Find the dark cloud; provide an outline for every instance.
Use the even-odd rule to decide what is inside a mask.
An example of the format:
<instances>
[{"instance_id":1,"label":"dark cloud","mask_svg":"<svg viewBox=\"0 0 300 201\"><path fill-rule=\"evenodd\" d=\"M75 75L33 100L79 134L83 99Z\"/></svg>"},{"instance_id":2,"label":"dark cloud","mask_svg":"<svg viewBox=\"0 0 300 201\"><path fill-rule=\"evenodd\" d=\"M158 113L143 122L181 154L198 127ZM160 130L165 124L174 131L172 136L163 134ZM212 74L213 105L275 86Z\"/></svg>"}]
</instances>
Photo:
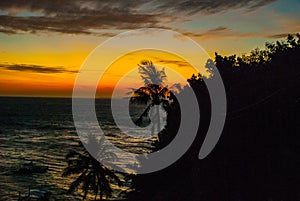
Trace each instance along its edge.
<instances>
[{"instance_id":1,"label":"dark cloud","mask_svg":"<svg viewBox=\"0 0 300 201\"><path fill-rule=\"evenodd\" d=\"M230 29L227 27L221 26L213 29L211 29L206 32L210 33L215 32L226 31Z\"/></svg>"},{"instance_id":2,"label":"dark cloud","mask_svg":"<svg viewBox=\"0 0 300 201\"><path fill-rule=\"evenodd\" d=\"M209 14L227 11L231 9L242 8L249 10L257 9L276 0L242 0L238 1L222 0L208 0L176 1L170 0L160 1L156 0L152 1L138 0L140 1L126 0L103 1L93 0L74 0L70 1L66 0L25 0L21 1L17 0L2 0L0 3L0 19L0 32L10 34L24 32L29 33L52 32L78 34L93 34L105 36L116 34L109 31L112 30L119 30L152 27L165 27L168 22L172 22L176 20L181 20L185 17L198 13L205 14ZM99 33L94 30L106 30L106 33Z\"/></svg>"},{"instance_id":3,"label":"dark cloud","mask_svg":"<svg viewBox=\"0 0 300 201\"><path fill-rule=\"evenodd\" d=\"M269 35L270 38L274 38L277 39L282 38L286 38L288 35L288 33L283 33L279 34Z\"/></svg>"},{"instance_id":4,"label":"dark cloud","mask_svg":"<svg viewBox=\"0 0 300 201\"><path fill-rule=\"evenodd\" d=\"M244 8L248 10L253 10L271 3L277 1L275 0L241 0L237 1L227 0L187 0L174 2L173 0L166 0L157 8L160 9L164 9L170 12L176 13L179 12L183 12L189 15L191 15L197 13L210 14L228 11L228 10L240 8ZM155 2L159 2L158 0Z\"/></svg>"},{"instance_id":5,"label":"dark cloud","mask_svg":"<svg viewBox=\"0 0 300 201\"><path fill-rule=\"evenodd\" d=\"M239 34L234 34L230 28L222 26L221 26L219 27L218 27L211 29L208 30L200 33L196 33L181 31L183 34L189 37L205 38L209 38L213 37L213 38L217 36L223 37L227 36L225 37L237 35Z\"/></svg>"},{"instance_id":6,"label":"dark cloud","mask_svg":"<svg viewBox=\"0 0 300 201\"><path fill-rule=\"evenodd\" d=\"M227 27L222 27L219 27L207 30L199 33L195 33L191 32L181 31L182 34L189 37L200 38L204 39L208 39L213 38L211 39L222 38L246 38L253 37L262 38L260 37L269 38L284 38L288 36L288 33L282 33L270 35L266 33L251 32L245 33L241 33L233 30Z\"/></svg>"},{"instance_id":7,"label":"dark cloud","mask_svg":"<svg viewBox=\"0 0 300 201\"><path fill-rule=\"evenodd\" d=\"M258 1L254 4L250 5L248 9L248 10L252 11L250 10L255 10L256 9L264 6L274 2L274 0L266 0L264 1Z\"/></svg>"},{"instance_id":8,"label":"dark cloud","mask_svg":"<svg viewBox=\"0 0 300 201\"><path fill-rule=\"evenodd\" d=\"M179 67L187 67L191 65L187 62L179 60L173 60L163 59L159 59L155 58L155 62L157 62L165 64L174 64L178 66Z\"/></svg>"},{"instance_id":9,"label":"dark cloud","mask_svg":"<svg viewBox=\"0 0 300 201\"><path fill-rule=\"evenodd\" d=\"M67 70L66 68L57 66L56 67L42 66L38 65L20 64L0 64L0 69L2 69L14 71L28 72L43 73L77 73L77 71Z\"/></svg>"}]
</instances>

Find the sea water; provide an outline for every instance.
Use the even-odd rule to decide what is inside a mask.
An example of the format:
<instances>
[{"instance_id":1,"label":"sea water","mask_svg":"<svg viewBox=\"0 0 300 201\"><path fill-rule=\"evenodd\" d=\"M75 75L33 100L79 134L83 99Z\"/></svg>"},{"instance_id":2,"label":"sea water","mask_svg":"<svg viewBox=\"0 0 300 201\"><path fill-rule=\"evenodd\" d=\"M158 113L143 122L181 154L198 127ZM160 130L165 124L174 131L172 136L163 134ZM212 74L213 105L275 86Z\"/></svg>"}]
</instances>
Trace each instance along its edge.
<instances>
[{"instance_id":1,"label":"sea water","mask_svg":"<svg viewBox=\"0 0 300 201\"><path fill-rule=\"evenodd\" d=\"M80 139L77 134L74 125L72 111L72 99L68 98L35 98L13 97L0 97L0 196L0 200L17 200L19 192L23 195L26 195L30 186L31 191L51 192L51 200L81 200L80 194L75 192L71 195L66 194L69 185L75 177L62 177L63 170L67 165L65 157L70 150L77 150ZM111 142L124 150L141 153L151 146L149 142L153 139L147 141L143 140L138 140L127 136L118 129L114 123L111 114L111 101L108 99L95 99L95 106L99 125ZM11 170L29 162L33 162L34 164L48 167L47 173L38 173L23 175L14 174ZM122 158L122 155L117 156Z\"/></svg>"}]
</instances>

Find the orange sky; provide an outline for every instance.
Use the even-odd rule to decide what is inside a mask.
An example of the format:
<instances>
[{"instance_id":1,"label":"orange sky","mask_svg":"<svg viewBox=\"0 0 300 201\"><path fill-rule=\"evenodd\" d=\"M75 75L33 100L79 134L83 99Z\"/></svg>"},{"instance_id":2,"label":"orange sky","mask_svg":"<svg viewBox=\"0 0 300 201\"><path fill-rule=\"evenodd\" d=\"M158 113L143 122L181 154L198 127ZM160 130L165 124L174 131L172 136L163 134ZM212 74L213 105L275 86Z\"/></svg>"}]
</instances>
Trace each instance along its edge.
<instances>
[{"instance_id":1,"label":"orange sky","mask_svg":"<svg viewBox=\"0 0 300 201\"><path fill-rule=\"evenodd\" d=\"M9 59L11 64L18 64L21 59L24 68L27 64L29 67L33 60L36 65L48 64L42 67L47 67L46 72L39 72L39 70L32 69L27 71L0 69L0 91L2 95L11 96L17 95L22 96L49 96L70 97L73 89L73 84L80 69L80 64L83 63L89 52L80 52L76 53L62 54L53 59L53 54L32 53L17 55L7 54L5 60ZM165 84L169 86L177 82L178 78L174 71L180 74L186 79L196 72L190 65L190 64L179 57L165 52L145 50L143 51L134 52L124 55L117 60L113 62L99 82L99 88L97 96L102 97L106 97L110 95L114 87L122 77L125 86L121 87L123 92L130 89L129 88L141 86L143 83L138 74L137 71L138 64L143 60L151 60L160 70L164 67L168 77L168 80ZM66 65L70 66L65 73L65 68L58 72L47 72L47 69L58 68ZM101 68L101 61L99 64L99 71ZM131 71L131 73L125 76L123 76ZM15 67L11 65L8 67ZM5 62L0 60L0 62Z\"/></svg>"},{"instance_id":2,"label":"orange sky","mask_svg":"<svg viewBox=\"0 0 300 201\"><path fill-rule=\"evenodd\" d=\"M241 0L239 4L222 0L214 1L214 7L204 2L190 4L186 3L187 8L182 8L180 2L149 2L139 1L132 3L125 1L108 3L103 6L101 2L90 1L80 2L75 1L57 2L56 1L32 5L30 0L22 3L12 0L0 5L0 96L37 96L70 97L77 74L88 55L100 44L109 38L125 31L141 28L163 28L176 31L186 36L190 37L203 47L212 58L215 52L225 55L236 54L246 54L257 47L263 48L266 41L271 42L285 38L287 34L300 32L300 2L296 0L277 0L265 1ZM167 74L170 82L176 80L170 69L175 70L186 78L192 75L193 71L188 66L182 67L184 61L180 58L173 55L160 52L150 52L145 51L126 55L113 63L100 83L101 87L98 95L104 97L109 95L122 74L137 66L140 60L147 59L152 60L155 65L166 67ZM141 81L136 73L132 71L134 79L130 80L130 75L122 80L124 87L117 90L125 91L131 86L137 86ZM111 54L115 54L115 50L108 50ZM101 61L96 64L101 69ZM117 8L120 12L116 13Z\"/></svg>"},{"instance_id":3,"label":"orange sky","mask_svg":"<svg viewBox=\"0 0 300 201\"><path fill-rule=\"evenodd\" d=\"M194 73L198 73L188 62L177 56L166 52L150 50L140 51L132 52L123 56L114 62L112 64L105 72L103 78L99 81L97 97L101 97L111 93L113 88L118 84L120 85L115 89L119 91L119 96L126 96L126 92L130 91L130 88L138 88L143 86L143 82L139 75L137 67L139 63L143 60L149 60L153 62L156 67L160 70L164 68L167 75L167 79L164 84L170 87L174 84L179 83L183 85L187 84L186 80ZM183 80L178 76L182 76L184 78Z\"/></svg>"},{"instance_id":4,"label":"orange sky","mask_svg":"<svg viewBox=\"0 0 300 201\"><path fill-rule=\"evenodd\" d=\"M75 52L73 53L60 54L50 53L21 53L12 54L14 53L6 54L0 58L0 62L9 65L8 67L14 67L13 64L19 64L21 68L28 66L36 65L36 67L29 70L21 70L18 68L14 70L11 70L0 68L0 95L13 96L17 95L24 96L57 96L70 97L72 92L74 81L76 77L76 71L78 71L80 65L88 54L88 52ZM57 72L52 72L51 68L62 68L62 70ZM40 72L39 69L41 67L47 68L45 72ZM67 70L66 72L64 66L68 66ZM68 72L73 71L75 72Z\"/></svg>"}]
</instances>

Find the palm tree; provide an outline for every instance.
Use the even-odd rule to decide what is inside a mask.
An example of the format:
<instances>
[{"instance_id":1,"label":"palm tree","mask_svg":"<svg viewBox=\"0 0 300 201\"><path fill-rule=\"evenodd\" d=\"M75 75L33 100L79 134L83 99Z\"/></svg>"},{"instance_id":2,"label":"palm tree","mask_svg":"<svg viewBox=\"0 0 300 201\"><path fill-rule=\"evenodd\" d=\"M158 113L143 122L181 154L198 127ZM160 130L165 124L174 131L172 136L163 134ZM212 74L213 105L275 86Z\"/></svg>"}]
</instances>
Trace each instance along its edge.
<instances>
[{"instance_id":1,"label":"palm tree","mask_svg":"<svg viewBox=\"0 0 300 201\"><path fill-rule=\"evenodd\" d=\"M121 185L121 182L119 178L113 170L103 165L98 161L85 149L81 146L84 149L80 151L70 151L66 156L67 161L68 165L64 170L62 176L79 175L70 185L67 193L72 193L80 187L83 192L83 201L91 190L95 195L94 200L96 200L100 191L100 200L104 200L103 199L104 194L107 197L111 195L112 191L111 184L111 180L115 181L119 185ZM111 158L116 158L115 154L106 151L105 146L104 148L103 143L104 137L98 142L95 137L91 137L88 143L91 144L96 142L97 146L96 146L99 150L100 157ZM92 144L88 146L93 146Z\"/></svg>"},{"instance_id":2,"label":"palm tree","mask_svg":"<svg viewBox=\"0 0 300 201\"><path fill-rule=\"evenodd\" d=\"M171 100L171 94L170 90L166 87L162 86L167 79L167 77L164 68L162 70L158 70L151 61L142 61L141 64L138 64L139 68L138 68L140 76L143 81L145 85L136 90L134 90L130 100L131 103L141 103L148 104L148 107L144 111L140 117L135 123L139 125L143 122L143 117L148 117L151 107L156 106L162 106L167 112L167 108L170 104ZM158 131L161 131L160 124L160 114L159 107L156 107L156 111L154 111L154 115L155 122L153 122L152 133L154 133L154 129L155 123Z\"/></svg>"},{"instance_id":3,"label":"palm tree","mask_svg":"<svg viewBox=\"0 0 300 201\"><path fill-rule=\"evenodd\" d=\"M167 77L164 68L162 70L158 70L153 64L152 61L150 61L144 60L146 61L141 61L141 64L138 64L139 68L138 69L142 79L143 79L145 85L149 85L153 84L161 86L167 79Z\"/></svg>"}]
</instances>

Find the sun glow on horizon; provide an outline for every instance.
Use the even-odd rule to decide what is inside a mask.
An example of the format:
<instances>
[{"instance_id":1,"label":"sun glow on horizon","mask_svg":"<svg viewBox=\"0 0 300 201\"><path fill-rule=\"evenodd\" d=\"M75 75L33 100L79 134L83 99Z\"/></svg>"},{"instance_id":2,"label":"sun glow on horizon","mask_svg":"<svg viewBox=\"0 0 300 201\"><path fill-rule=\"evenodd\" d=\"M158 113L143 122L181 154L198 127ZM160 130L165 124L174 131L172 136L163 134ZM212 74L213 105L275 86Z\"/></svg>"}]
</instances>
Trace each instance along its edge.
<instances>
[{"instance_id":1,"label":"sun glow on horizon","mask_svg":"<svg viewBox=\"0 0 300 201\"><path fill-rule=\"evenodd\" d=\"M44 53L39 53L28 55L25 54L15 58L14 54L7 54L5 58L0 58L2 65L0 77L0 88L1 96L17 96L50 97L71 97L74 83L80 70L78 63L82 63L87 58L88 52L75 52L61 55L53 60L53 55ZM108 67L99 83L96 95L99 98L110 98L115 86L120 82L122 86L118 86L117 90L121 97L132 88L137 88L144 85L138 73L138 65L141 61L146 60L152 61L155 66L159 69L164 68L168 78L164 86L170 87L175 83L187 84L186 80L193 74L198 72L189 63L179 56L166 52L155 50L142 50L131 52L120 57ZM96 69L100 71L104 69L99 62ZM35 59L35 65L32 64ZM87 87L90 85L87 82ZM8 60L11 62L4 62ZM205 70L202 72L205 74Z\"/></svg>"},{"instance_id":2,"label":"sun glow on horizon","mask_svg":"<svg viewBox=\"0 0 300 201\"><path fill-rule=\"evenodd\" d=\"M186 80L193 74L197 73L193 66L183 59L173 54L161 51L155 50L142 50L129 53L121 57L112 63L109 67L105 72L101 80L99 80L97 92L97 97L101 97L110 96L115 85L119 85L116 89L119 97L125 96L125 94L133 88L137 89L138 88L144 85L139 73L138 72L138 66L141 62L145 60L152 61L154 66L156 66L158 70L165 69L167 79L164 85L170 87L176 83L180 83L182 86L187 84Z\"/></svg>"}]
</instances>

